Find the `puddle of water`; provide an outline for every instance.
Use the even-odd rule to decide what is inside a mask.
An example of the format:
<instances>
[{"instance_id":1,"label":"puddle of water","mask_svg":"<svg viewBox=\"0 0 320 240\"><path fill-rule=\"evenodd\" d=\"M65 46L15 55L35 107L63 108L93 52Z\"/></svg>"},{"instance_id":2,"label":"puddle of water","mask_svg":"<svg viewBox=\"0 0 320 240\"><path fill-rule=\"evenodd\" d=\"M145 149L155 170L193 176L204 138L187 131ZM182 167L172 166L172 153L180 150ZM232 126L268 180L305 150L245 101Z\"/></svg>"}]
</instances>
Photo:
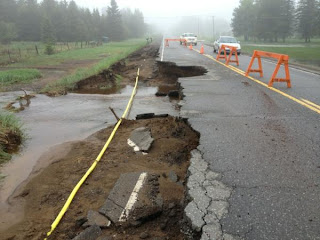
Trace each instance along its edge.
<instances>
[{"instance_id":1,"label":"puddle of water","mask_svg":"<svg viewBox=\"0 0 320 240\"><path fill-rule=\"evenodd\" d=\"M20 154L13 156L13 159L0 170L5 177L1 185L0 192L0 215L4 216L8 215L9 208L7 201L8 198L21 183L28 178L41 155L55 145L70 141L82 139L107 126L117 122L109 109L110 106L114 109L118 116L121 116L127 104L133 88L132 86L127 86L121 90L119 94L104 95L70 94L61 97L51 98L44 95L37 95L34 99L32 97L30 106L16 115L21 118L27 131L29 138ZM139 88L128 119L134 119L137 114L152 112L158 114L162 114L166 113L175 116L179 115L168 98L157 98L155 94L158 88L144 87ZM21 94L21 92L12 92L10 93L0 93L0 106L5 104L11 101ZM7 220L1 220L1 224L10 219L8 216ZM2 219L7 219L3 216Z\"/></svg>"}]
</instances>

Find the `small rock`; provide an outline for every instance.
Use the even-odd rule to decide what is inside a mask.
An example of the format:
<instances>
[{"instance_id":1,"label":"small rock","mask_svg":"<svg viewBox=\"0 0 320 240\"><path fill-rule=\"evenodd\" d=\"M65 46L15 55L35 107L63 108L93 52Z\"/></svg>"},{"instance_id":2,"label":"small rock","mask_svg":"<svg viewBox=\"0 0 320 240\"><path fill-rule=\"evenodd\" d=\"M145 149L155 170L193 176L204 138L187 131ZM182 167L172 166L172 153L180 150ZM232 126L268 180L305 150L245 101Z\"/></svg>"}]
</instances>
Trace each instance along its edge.
<instances>
[{"instance_id":1,"label":"small rock","mask_svg":"<svg viewBox=\"0 0 320 240\"><path fill-rule=\"evenodd\" d=\"M175 207L176 206L175 203L171 202L173 203L169 203L168 208L171 209Z\"/></svg>"},{"instance_id":2,"label":"small rock","mask_svg":"<svg viewBox=\"0 0 320 240\"><path fill-rule=\"evenodd\" d=\"M83 216L79 217L76 219L76 226L79 227L83 225L87 220L87 218Z\"/></svg>"},{"instance_id":3,"label":"small rock","mask_svg":"<svg viewBox=\"0 0 320 240\"><path fill-rule=\"evenodd\" d=\"M167 226L167 224L168 223L164 222L160 224L160 228L161 230L165 230Z\"/></svg>"},{"instance_id":4,"label":"small rock","mask_svg":"<svg viewBox=\"0 0 320 240\"><path fill-rule=\"evenodd\" d=\"M150 237L149 233L148 232L144 232L140 234L140 239L146 239Z\"/></svg>"},{"instance_id":5,"label":"small rock","mask_svg":"<svg viewBox=\"0 0 320 240\"><path fill-rule=\"evenodd\" d=\"M172 209L169 214L169 217L173 217L176 216L176 210L174 209Z\"/></svg>"},{"instance_id":6,"label":"small rock","mask_svg":"<svg viewBox=\"0 0 320 240\"><path fill-rule=\"evenodd\" d=\"M130 224L132 225L130 226L137 227L141 226L142 222L140 221L132 221Z\"/></svg>"},{"instance_id":7,"label":"small rock","mask_svg":"<svg viewBox=\"0 0 320 240\"><path fill-rule=\"evenodd\" d=\"M176 173L175 172L171 170L168 175L169 179L174 182L177 182L178 181L178 177Z\"/></svg>"}]
</instances>

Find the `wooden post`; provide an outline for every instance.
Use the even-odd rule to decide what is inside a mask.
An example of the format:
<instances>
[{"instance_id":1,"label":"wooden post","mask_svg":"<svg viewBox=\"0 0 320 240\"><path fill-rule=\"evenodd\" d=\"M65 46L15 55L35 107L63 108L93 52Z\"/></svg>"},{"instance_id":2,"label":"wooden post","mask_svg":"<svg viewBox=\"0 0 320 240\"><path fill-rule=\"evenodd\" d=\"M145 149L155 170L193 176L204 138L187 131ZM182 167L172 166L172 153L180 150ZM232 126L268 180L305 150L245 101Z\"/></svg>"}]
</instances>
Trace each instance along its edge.
<instances>
[{"instance_id":1,"label":"wooden post","mask_svg":"<svg viewBox=\"0 0 320 240\"><path fill-rule=\"evenodd\" d=\"M36 44L35 47L37 55L39 55L39 52Z\"/></svg>"},{"instance_id":2,"label":"wooden post","mask_svg":"<svg viewBox=\"0 0 320 240\"><path fill-rule=\"evenodd\" d=\"M21 49L19 47L19 52L20 60L22 58L21 53Z\"/></svg>"},{"instance_id":3,"label":"wooden post","mask_svg":"<svg viewBox=\"0 0 320 240\"><path fill-rule=\"evenodd\" d=\"M9 57L10 63L12 60L11 59L10 50L8 48L7 52Z\"/></svg>"}]
</instances>

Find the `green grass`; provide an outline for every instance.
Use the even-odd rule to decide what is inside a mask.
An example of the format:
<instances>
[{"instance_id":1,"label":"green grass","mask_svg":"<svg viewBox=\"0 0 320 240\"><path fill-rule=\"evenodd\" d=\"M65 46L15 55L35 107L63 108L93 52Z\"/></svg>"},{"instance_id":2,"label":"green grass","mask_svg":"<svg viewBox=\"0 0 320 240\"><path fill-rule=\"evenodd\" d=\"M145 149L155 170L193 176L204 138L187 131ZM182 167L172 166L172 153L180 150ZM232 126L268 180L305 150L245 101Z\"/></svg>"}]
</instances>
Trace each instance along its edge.
<instances>
[{"instance_id":1,"label":"green grass","mask_svg":"<svg viewBox=\"0 0 320 240\"><path fill-rule=\"evenodd\" d=\"M243 37L237 37L237 40L241 41L241 44L257 44L276 45L300 45L309 46L316 45L320 45L320 38L312 38L310 43L305 43L304 39L298 38L287 38L284 43L280 38L278 41L279 42L266 42L262 41L254 40L245 41Z\"/></svg>"},{"instance_id":2,"label":"green grass","mask_svg":"<svg viewBox=\"0 0 320 240\"><path fill-rule=\"evenodd\" d=\"M11 65L9 66L20 67L47 66L50 65L59 65L71 60L98 60L104 58L110 54L115 54L119 53L120 54L124 51L128 50L128 48L133 48L138 45L141 46L146 43L145 39L135 39L133 40L129 40L121 42L114 42L106 43L102 45L97 47L83 48L73 49L68 51L64 51L51 55L47 55L33 56Z\"/></svg>"},{"instance_id":3,"label":"green grass","mask_svg":"<svg viewBox=\"0 0 320 240\"><path fill-rule=\"evenodd\" d=\"M12 70L0 71L0 85L2 86L6 86L14 84L25 83L29 83L35 79L39 78L41 77L41 73L36 69L14 69Z\"/></svg>"},{"instance_id":4,"label":"green grass","mask_svg":"<svg viewBox=\"0 0 320 240\"><path fill-rule=\"evenodd\" d=\"M21 139L21 143L25 138L25 136L24 132L23 127L20 121L14 114L10 113L0 113L0 165L11 159L11 154L7 151L6 150L6 146L5 141L6 143L6 137L8 132L15 135Z\"/></svg>"},{"instance_id":5,"label":"green grass","mask_svg":"<svg viewBox=\"0 0 320 240\"><path fill-rule=\"evenodd\" d=\"M286 46L278 47L255 46L245 45L241 45L243 53L252 54L254 50L258 50L263 51L272 52L289 55L291 61L292 60L298 63L317 66L318 67L320 67L320 43L318 46L308 47L284 47Z\"/></svg>"},{"instance_id":6,"label":"green grass","mask_svg":"<svg viewBox=\"0 0 320 240\"><path fill-rule=\"evenodd\" d=\"M108 68L113 64L122 59L126 57L131 53L146 45L146 41L143 39L137 39L135 40L131 40L120 42L115 42L109 43L100 47L89 49L81 49L72 51L64 52L51 56L46 59L46 62L60 61L64 61L74 59L78 60L85 59L97 59L101 54L105 55L102 59L92 66L90 67L77 69L74 73L63 78L53 83L48 84L41 92L55 92L59 93L69 89L72 90L76 82L89 77L95 75ZM54 58L54 60L50 59L50 57Z\"/></svg>"}]
</instances>

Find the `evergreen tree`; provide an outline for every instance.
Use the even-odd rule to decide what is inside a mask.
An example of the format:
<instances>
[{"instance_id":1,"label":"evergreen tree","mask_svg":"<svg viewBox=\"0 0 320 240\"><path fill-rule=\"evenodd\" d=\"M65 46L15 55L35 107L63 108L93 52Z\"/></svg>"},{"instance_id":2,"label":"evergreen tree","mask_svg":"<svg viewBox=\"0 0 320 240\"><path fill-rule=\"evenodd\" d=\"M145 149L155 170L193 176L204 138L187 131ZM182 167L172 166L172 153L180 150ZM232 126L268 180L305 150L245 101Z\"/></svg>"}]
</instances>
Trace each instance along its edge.
<instances>
[{"instance_id":1,"label":"evergreen tree","mask_svg":"<svg viewBox=\"0 0 320 240\"><path fill-rule=\"evenodd\" d=\"M107 32L108 30L108 36L111 40L118 41L123 40L124 38L124 29L123 27L121 15L117 4L115 0L111 0L111 3L107 10L107 21L108 27Z\"/></svg>"},{"instance_id":2,"label":"evergreen tree","mask_svg":"<svg viewBox=\"0 0 320 240\"><path fill-rule=\"evenodd\" d=\"M318 13L317 4L316 0L299 0L297 10L297 19L298 25L297 30L305 40L305 42L310 42L312 37L316 35L317 27L317 17Z\"/></svg>"},{"instance_id":3,"label":"evergreen tree","mask_svg":"<svg viewBox=\"0 0 320 240\"><path fill-rule=\"evenodd\" d=\"M294 15L295 11L294 4L294 0L281 0L280 11L281 9L279 25L280 34L279 34L283 41L284 42L286 38L293 35L294 29Z\"/></svg>"},{"instance_id":4,"label":"evergreen tree","mask_svg":"<svg viewBox=\"0 0 320 240\"><path fill-rule=\"evenodd\" d=\"M41 38L43 43L52 45L53 44L55 43L55 35L52 23L51 22L48 17L45 17L43 20L41 28Z\"/></svg>"},{"instance_id":5,"label":"evergreen tree","mask_svg":"<svg viewBox=\"0 0 320 240\"><path fill-rule=\"evenodd\" d=\"M21 1L19 5L19 14L17 18L17 26L19 30L19 38L20 40L31 41L37 41L40 39L41 25L41 18L39 6L37 2L37 0L24 0L26 1Z\"/></svg>"},{"instance_id":6,"label":"evergreen tree","mask_svg":"<svg viewBox=\"0 0 320 240\"><path fill-rule=\"evenodd\" d=\"M17 37L17 33L16 28L14 23L9 23L2 21L0 21L0 42L3 44L8 44Z\"/></svg>"},{"instance_id":7,"label":"evergreen tree","mask_svg":"<svg viewBox=\"0 0 320 240\"><path fill-rule=\"evenodd\" d=\"M255 15L255 9L254 0L241 0L240 3L239 7L234 9L233 14L232 22L231 24L233 32L235 36L244 36L245 40L249 40L249 38L254 36L254 29L256 16Z\"/></svg>"}]
</instances>

